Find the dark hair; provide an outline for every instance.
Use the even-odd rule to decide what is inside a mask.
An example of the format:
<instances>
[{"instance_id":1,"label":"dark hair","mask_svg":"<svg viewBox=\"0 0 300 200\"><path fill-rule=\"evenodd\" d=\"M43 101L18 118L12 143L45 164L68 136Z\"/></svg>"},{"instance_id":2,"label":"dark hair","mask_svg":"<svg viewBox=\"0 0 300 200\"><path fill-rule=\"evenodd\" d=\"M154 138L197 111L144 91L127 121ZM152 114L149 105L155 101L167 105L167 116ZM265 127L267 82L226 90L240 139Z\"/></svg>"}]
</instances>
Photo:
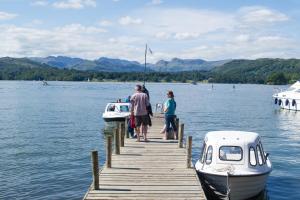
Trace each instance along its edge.
<instances>
[{"instance_id":1,"label":"dark hair","mask_svg":"<svg viewBox=\"0 0 300 200\"><path fill-rule=\"evenodd\" d=\"M140 85L136 85L136 87L137 91L141 91L142 90L142 86Z\"/></svg>"},{"instance_id":2,"label":"dark hair","mask_svg":"<svg viewBox=\"0 0 300 200\"><path fill-rule=\"evenodd\" d=\"M174 95L173 90L172 92L171 90L167 92L167 95L170 95L173 99L174 97Z\"/></svg>"}]
</instances>

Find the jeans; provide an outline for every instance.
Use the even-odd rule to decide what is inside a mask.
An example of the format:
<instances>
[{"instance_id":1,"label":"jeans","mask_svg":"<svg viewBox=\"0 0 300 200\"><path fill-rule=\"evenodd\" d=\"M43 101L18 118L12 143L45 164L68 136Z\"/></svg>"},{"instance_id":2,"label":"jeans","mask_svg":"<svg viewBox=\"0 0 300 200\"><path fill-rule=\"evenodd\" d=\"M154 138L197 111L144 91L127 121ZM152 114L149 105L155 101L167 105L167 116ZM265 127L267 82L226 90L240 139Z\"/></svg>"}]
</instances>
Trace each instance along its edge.
<instances>
[{"instance_id":1,"label":"jeans","mask_svg":"<svg viewBox=\"0 0 300 200\"><path fill-rule=\"evenodd\" d=\"M171 128L171 125L173 129L176 133L177 132L177 128L175 122L175 117L177 116L173 115L165 115L165 119L166 131L169 132L170 132Z\"/></svg>"}]
</instances>

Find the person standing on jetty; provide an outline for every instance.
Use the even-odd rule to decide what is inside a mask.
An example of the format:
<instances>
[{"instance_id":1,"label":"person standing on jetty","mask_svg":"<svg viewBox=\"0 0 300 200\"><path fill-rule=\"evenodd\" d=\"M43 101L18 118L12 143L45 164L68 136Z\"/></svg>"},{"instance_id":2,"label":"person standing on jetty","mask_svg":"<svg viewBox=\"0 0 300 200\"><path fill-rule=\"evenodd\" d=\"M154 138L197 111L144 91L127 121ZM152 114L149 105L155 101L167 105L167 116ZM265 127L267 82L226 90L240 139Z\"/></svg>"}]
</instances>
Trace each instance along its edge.
<instances>
[{"instance_id":1,"label":"person standing on jetty","mask_svg":"<svg viewBox=\"0 0 300 200\"><path fill-rule=\"evenodd\" d=\"M166 132L165 130L165 135L164 139L168 139L168 135L171 130L171 127L169 126L172 126L174 133L174 138L176 141L177 137L177 128L175 122L176 115L175 114L176 107L176 103L174 99L174 96L173 91L168 91L167 94L168 99L166 100L164 104L165 122Z\"/></svg>"},{"instance_id":2,"label":"person standing on jetty","mask_svg":"<svg viewBox=\"0 0 300 200\"><path fill-rule=\"evenodd\" d=\"M144 137L144 141L148 141L147 136L147 131L149 123L149 119L148 115L147 106L149 106L150 105L148 95L142 92L142 86L140 85L136 85L135 89L136 93L132 95L130 101L132 105L131 108L131 115L134 115L135 119L136 130L137 136L137 141L140 142L140 134L142 131L142 133Z\"/></svg>"}]
</instances>

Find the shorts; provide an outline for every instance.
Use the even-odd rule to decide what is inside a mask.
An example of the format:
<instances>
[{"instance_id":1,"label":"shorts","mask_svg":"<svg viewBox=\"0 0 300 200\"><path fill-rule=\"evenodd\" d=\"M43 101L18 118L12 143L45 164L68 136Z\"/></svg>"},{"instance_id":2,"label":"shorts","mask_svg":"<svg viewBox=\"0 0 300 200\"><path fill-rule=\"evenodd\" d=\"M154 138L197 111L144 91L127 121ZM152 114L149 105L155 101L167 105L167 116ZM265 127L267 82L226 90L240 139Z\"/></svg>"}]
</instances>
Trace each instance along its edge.
<instances>
[{"instance_id":1,"label":"shorts","mask_svg":"<svg viewBox=\"0 0 300 200\"><path fill-rule=\"evenodd\" d=\"M145 115L141 116L135 116L135 123L136 127L141 127L139 126L143 125L145 126L150 124L149 120L149 116L148 115Z\"/></svg>"}]
</instances>

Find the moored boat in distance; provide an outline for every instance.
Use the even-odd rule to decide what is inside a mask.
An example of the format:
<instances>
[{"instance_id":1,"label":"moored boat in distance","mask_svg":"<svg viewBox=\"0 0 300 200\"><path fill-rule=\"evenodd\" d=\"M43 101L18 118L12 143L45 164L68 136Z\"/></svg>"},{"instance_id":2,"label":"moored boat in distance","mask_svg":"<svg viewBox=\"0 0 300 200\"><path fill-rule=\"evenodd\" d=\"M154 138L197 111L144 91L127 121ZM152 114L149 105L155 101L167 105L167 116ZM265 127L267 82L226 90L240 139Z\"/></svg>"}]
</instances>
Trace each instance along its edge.
<instances>
[{"instance_id":1,"label":"moored boat in distance","mask_svg":"<svg viewBox=\"0 0 300 200\"><path fill-rule=\"evenodd\" d=\"M104 121L108 122L115 121L124 121L125 119L126 118L130 116L130 103L125 103L119 102L121 103L108 103L105 108L105 110L102 116L104 120Z\"/></svg>"},{"instance_id":2,"label":"moored boat in distance","mask_svg":"<svg viewBox=\"0 0 300 200\"><path fill-rule=\"evenodd\" d=\"M262 192L265 188L266 182L269 175L272 170L272 166L268 156L269 155L264 152L260 137L257 133L252 132L234 131L216 131L212 132L208 132L205 137L200 157L195 166L199 178L204 189L208 196L212 197L212 199L219 199L244 200L255 196Z\"/></svg>"},{"instance_id":3,"label":"moored boat in distance","mask_svg":"<svg viewBox=\"0 0 300 200\"><path fill-rule=\"evenodd\" d=\"M277 93L273 95L274 101L274 103L278 105L282 108L284 109L293 110L297 111L300 110L300 81L297 81L297 82L290 86L287 90Z\"/></svg>"},{"instance_id":4,"label":"moored boat in distance","mask_svg":"<svg viewBox=\"0 0 300 200\"><path fill-rule=\"evenodd\" d=\"M48 81L43 80L42 83L43 81L43 86L47 86L50 85L46 82Z\"/></svg>"}]
</instances>

